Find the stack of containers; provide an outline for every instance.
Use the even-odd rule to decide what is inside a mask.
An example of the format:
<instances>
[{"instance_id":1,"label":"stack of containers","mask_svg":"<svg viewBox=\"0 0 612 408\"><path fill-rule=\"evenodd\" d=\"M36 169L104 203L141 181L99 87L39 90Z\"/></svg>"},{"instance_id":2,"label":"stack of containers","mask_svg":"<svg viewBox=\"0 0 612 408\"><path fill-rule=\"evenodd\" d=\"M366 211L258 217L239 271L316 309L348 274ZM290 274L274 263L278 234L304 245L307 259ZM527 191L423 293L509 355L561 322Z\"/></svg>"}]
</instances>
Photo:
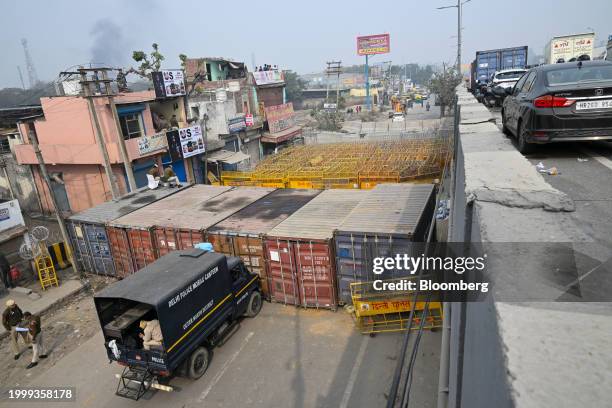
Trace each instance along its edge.
<instances>
[{"instance_id":1,"label":"stack of containers","mask_svg":"<svg viewBox=\"0 0 612 408\"><path fill-rule=\"evenodd\" d=\"M325 190L269 232L265 243L269 267L270 295L273 301L307 307L311 307L336 309L338 305L335 274L335 261L333 243L333 232L345 218L369 192L364 190Z\"/></svg>"},{"instance_id":2,"label":"stack of containers","mask_svg":"<svg viewBox=\"0 0 612 408\"><path fill-rule=\"evenodd\" d=\"M116 200L109 201L71 216L66 220L67 227L76 260L82 270L115 277L116 273L105 224L182 190L175 188L160 188L153 190L146 187L128 194Z\"/></svg>"},{"instance_id":3,"label":"stack of containers","mask_svg":"<svg viewBox=\"0 0 612 408\"><path fill-rule=\"evenodd\" d=\"M340 304L351 304L350 283L371 281L377 279L388 279L405 276L407 272L389 270L379 275L373 275L373 258L378 257L393 257L397 254L407 254L420 255L424 245L414 244L425 242L435 205L434 185L424 184L404 184L381 184L376 186L365 199L361 201L339 225L334 235L336 259L336 267Z\"/></svg>"},{"instance_id":4,"label":"stack of containers","mask_svg":"<svg viewBox=\"0 0 612 408\"><path fill-rule=\"evenodd\" d=\"M230 191L233 187L194 185L178 193L108 223L106 229L113 256L115 269L118 277L124 277L135 272L153 262L160 256L156 247L153 232L154 226L168 217L181 212L186 208L191 208L199 206L204 202L226 192ZM195 242L202 242L201 238Z\"/></svg>"},{"instance_id":5,"label":"stack of containers","mask_svg":"<svg viewBox=\"0 0 612 408\"><path fill-rule=\"evenodd\" d=\"M251 272L256 273L260 276L263 295L270 300L269 285L265 255L264 236L271 230L317 196L321 190L293 189L280 189L275 191L242 209L219 223L209 228L206 233L206 240L212 243L215 251L228 255L240 257Z\"/></svg>"}]
</instances>

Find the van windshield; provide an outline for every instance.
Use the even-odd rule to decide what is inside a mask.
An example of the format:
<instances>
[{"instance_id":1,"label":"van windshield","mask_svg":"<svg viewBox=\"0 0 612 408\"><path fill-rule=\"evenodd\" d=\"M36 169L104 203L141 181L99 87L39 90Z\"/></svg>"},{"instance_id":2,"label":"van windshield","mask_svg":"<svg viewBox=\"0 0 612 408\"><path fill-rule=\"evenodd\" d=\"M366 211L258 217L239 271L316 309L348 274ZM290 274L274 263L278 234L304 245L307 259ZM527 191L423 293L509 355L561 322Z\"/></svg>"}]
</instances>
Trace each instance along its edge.
<instances>
[{"instance_id":1,"label":"van windshield","mask_svg":"<svg viewBox=\"0 0 612 408\"><path fill-rule=\"evenodd\" d=\"M580 69L578 66L568 67L553 70L546 72L546 81L549 86L555 86L573 84L588 82L608 81L612 81L612 65L604 65L602 66L584 66Z\"/></svg>"}]
</instances>

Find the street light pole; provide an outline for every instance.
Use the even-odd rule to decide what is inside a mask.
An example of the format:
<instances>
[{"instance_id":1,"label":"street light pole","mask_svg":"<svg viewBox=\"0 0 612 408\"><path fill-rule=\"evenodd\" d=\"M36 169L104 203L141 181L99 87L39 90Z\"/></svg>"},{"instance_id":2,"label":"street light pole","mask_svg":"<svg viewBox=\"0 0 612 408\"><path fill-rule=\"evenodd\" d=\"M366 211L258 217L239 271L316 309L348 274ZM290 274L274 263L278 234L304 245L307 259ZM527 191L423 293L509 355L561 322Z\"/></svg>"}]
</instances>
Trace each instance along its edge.
<instances>
[{"instance_id":1,"label":"street light pole","mask_svg":"<svg viewBox=\"0 0 612 408\"><path fill-rule=\"evenodd\" d=\"M462 28L461 30L462 18L462 5L461 0L457 0L458 16L458 32L457 37L458 35L457 54L457 73L460 77L461 73L461 56L462 40L461 36Z\"/></svg>"}]
</instances>

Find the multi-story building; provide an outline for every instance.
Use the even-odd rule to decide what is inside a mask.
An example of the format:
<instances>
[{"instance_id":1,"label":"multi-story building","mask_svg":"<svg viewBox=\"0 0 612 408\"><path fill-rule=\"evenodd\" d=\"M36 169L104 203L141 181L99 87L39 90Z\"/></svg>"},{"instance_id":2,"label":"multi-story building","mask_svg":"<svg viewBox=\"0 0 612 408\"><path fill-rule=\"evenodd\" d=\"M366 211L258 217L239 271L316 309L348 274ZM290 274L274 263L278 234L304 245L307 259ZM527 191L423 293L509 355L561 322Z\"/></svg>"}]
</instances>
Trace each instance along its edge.
<instances>
[{"instance_id":1,"label":"multi-story building","mask_svg":"<svg viewBox=\"0 0 612 408\"><path fill-rule=\"evenodd\" d=\"M110 180L105 175L102 147L97 143L95 126L86 99L77 94L66 96L41 98L42 114L23 119L19 124L19 140L15 140L14 151L18 164L31 165L43 212L53 211L48 189L42 180L31 138L32 133L36 134L42 155L50 174L53 194L63 212L77 212L112 199ZM182 127L187 125L183 97L156 99L153 91L119 93L114 98L120 126L116 124L108 98L94 98L94 104L114 177L120 193L125 194L129 189L126 174L120 152L120 143L124 143L135 178L137 187L146 186L146 173L153 164L171 166L183 182L187 178L183 160L173 161L168 152L168 144L164 130L176 125Z\"/></svg>"}]
</instances>

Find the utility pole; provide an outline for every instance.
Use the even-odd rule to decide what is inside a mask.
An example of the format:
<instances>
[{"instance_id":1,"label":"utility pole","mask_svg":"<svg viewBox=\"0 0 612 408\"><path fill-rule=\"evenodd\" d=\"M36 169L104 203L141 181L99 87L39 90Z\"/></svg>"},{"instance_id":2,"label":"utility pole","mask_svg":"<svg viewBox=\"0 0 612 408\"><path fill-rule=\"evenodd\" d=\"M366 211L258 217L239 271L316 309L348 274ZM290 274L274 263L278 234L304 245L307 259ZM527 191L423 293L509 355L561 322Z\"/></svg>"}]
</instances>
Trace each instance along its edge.
<instances>
[{"instance_id":1,"label":"utility pole","mask_svg":"<svg viewBox=\"0 0 612 408\"><path fill-rule=\"evenodd\" d=\"M115 123L117 131L119 149L128 181L129 189L132 193L137 190L137 186L130 161L122 132L120 123L111 87L109 82L106 82L107 78L107 71L102 71L101 75L105 85L105 91L108 96L108 101Z\"/></svg>"},{"instance_id":2,"label":"utility pole","mask_svg":"<svg viewBox=\"0 0 612 408\"><path fill-rule=\"evenodd\" d=\"M366 54L365 57L365 71L364 76L365 74L366 92L366 104L368 111L372 111L372 108L370 98L370 92L369 73L368 58L368 54Z\"/></svg>"},{"instance_id":3,"label":"utility pole","mask_svg":"<svg viewBox=\"0 0 612 408\"><path fill-rule=\"evenodd\" d=\"M341 61L327 61L327 67L326 72L328 80L327 81L328 85L327 90L327 99L329 99L329 80L330 76L335 75L337 76L336 97L336 109L338 109L339 99L339 94L340 80L339 78L342 71Z\"/></svg>"},{"instance_id":4,"label":"utility pole","mask_svg":"<svg viewBox=\"0 0 612 408\"><path fill-rule=\"evenodd\" d=\"M39 146L35 128L33 123L28 123L28 135L38 161L42 177L47 187L58 223L67 252L69 259L75 272L79 274L81 278L86 278L85 274L80 269L74 258L73 251L64 220L61 215L57 201L52 189L50 178L46 168L46 165Z\"/></svg>"},{"instance_id":5,"label":"utility pole","mask_svg":"<svg viewBox=\"0 0 612 408\"><path fill-rule=\"evenodd\" d=\"M113 199L119 198L120 194L112 169L105 141L101 129L94 102L94 98L99 97L109 97L107 93L109 89L110 79L98 79L98 72L109 69L107 68L96 68L90 69L80 68L78 71L81 77L81 83L84 96L87 99L91 116L94 123L96 139L100 149L104 163L104 167L107 178L109 182ZM87 79L87 72L93 72L93 79ZM101 84L104 84L104 88L105 92L101 92ZM95 92L92 92L91 87L93 85Z\"/></svg>"}]
</instances>

